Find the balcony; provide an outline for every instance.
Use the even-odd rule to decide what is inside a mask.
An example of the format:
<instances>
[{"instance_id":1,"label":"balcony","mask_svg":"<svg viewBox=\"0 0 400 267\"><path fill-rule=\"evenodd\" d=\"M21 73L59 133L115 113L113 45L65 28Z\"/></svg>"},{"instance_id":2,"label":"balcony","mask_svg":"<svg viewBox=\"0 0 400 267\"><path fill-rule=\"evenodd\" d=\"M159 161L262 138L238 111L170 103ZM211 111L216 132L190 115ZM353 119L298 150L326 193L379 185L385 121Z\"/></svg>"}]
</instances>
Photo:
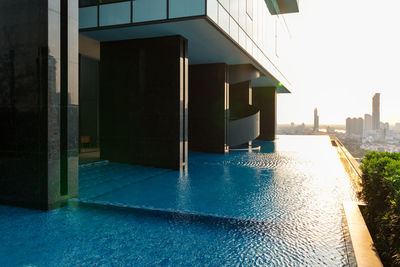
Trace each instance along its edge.
<instances>
[{"instance_id":1,"label":"balcony","mask_svg":"<svg viewBox=\"0 0 400 267\"><path fill-rule=\"evenodd\" d=\"M251 105L247 105L239 109L233 109L230 111L229 130L228 145L231 147L240 145L248 142L255 139L259 136L260 132L260 113L258 109Z\"/></svg>"},{"instance_id":2,"label":"balcony","mask_svg":"<svg viewBox=\"0 0 400 267\"><path fill-rule=\"evenodd\" d=\"M291 13L295 13L299 12L299 9L298 0L265 0L266 3L271 14L272 15L284 14Z\"/></svg>"}]
</instances>

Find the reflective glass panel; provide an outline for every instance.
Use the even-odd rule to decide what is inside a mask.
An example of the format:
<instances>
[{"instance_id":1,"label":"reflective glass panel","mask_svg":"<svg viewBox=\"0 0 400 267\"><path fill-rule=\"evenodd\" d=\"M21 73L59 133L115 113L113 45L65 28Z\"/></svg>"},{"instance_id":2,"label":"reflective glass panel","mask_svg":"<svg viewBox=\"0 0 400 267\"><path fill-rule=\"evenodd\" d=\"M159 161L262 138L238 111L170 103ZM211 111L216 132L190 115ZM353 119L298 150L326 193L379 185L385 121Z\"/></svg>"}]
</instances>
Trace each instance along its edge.
<instances>
[{"instance_id":1,"label":"reflective glass panel","mask_svg":"<svg viewBox=\"0 0 400 267\"><path fill-rule=\"evenodd\" d=\"M165 19L167 18L167 4L166 0L136 0L134 1L133 2L133 22L140 22Z\"/></svg>"},{"instance_id":2,"label":"reflective glass panel","mask_svg":"<svg viewBox=\"0 0 400 267\"><path fill-rule=\"evenodd\" d=\"M86 28L97 27L97 6L93 6L89 7L79 8L79 28Z\"/></svg>"},{"instance_id":3,"label":"reflective glass panel","mask_svg":"<svg viewBox=\"0 0 400 267\"><path fill-rule=\"evenodd\" d=\"M169 0L169 17L172 18L184 17L201 15L205 15L205 0Z\"/></svg>"},{"instance_id":4,"label":"reflective glass panel","mask_svg":"<svg viewBox=\"0 0 400 267\"><path fill-rule=\"evenodd\" d=\"M123 2L110 4L101 5L100 8L100 26L105 26L122 24L129 23L130 21L130 11L131 3L132 2L128 1L127 2Z\"/></svg>"}]
</instances>

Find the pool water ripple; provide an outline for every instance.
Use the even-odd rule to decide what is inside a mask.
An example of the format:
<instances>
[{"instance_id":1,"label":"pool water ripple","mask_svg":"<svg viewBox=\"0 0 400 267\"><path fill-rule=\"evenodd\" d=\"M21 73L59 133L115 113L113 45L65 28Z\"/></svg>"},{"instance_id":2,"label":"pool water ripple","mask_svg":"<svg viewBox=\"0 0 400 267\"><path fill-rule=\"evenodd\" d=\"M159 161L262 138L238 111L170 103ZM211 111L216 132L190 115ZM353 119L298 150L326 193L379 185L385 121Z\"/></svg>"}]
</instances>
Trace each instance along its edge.
<instances>
[{"instance_id":1,"label":"pool water ripple","mask_svg":"<svg viewBox=\"0 0 400 267\"><path fill-rule=\"evenodd\" d=\"M0 266L19 265L62 266L73 265L185 266L194 265L225 266L238 265L267 266L347 266L348 262L342 228L342 200L355 198L349 180L327 136L280 136L276 142L255 142L262 147L260 152L245 153L235 152L226 155L216 154L190 153L189 171L186 175L161 169L113 163L80 167L80 200L71 201L69 206L46 213L0 206L0 231L5 234L0 236L0 244L11 244L0 249L0 256L9 255L0 259Z\"/></svg>"}]
</instances>

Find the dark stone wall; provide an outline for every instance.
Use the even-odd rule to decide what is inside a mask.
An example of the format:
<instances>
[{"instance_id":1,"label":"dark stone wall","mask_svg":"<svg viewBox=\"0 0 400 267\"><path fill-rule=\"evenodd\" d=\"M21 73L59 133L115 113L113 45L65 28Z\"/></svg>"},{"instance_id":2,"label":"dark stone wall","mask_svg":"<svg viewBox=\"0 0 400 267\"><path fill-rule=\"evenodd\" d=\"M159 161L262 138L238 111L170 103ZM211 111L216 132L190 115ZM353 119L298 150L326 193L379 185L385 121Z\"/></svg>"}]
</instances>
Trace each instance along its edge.
<instances>
[{"instance_id":1,"label":"dark stone wall","mask_svg":"<svg viewBox=\"0 0 400 267\"><path fill-rule=\"evenodd\" d=\"M60 32L60 6L59 1L36 0L1 0L0 5L0 154L0 203L35 208L48 209L56 206L72 195L60 196ZM77 169L71 168L70 172L75 174L72 178L70 194L77 195ZM77 6L71 5L70 17L77 22ZM71 148L75 142L72 140L74 131L70 130ZM72 66L70 79L74 79ZM67 117L77 123L77 118ZM72 51L70 60L74 60ZM72 95L74 87L70 86ZM70 26L72 32L75 27ZM70 46L73 47L73 39Z\"/></svg>"},{"instance_id":2,"label":"dark stone wall","mask_svg":"<svg viewBox=\"0 0 400 267\"><path fill-rule=\"evenodd\" d=\"M213 64L189 65L189 149L196 151L216 153L222 153L227 152L228 148L227 144L228 136L229 110L229 74L227 65L223 63Z\"/></svg>"},{"instance_id":3,"label":"dark stone wall","mask_svg":"<svg viewBox=\"0 0 400 267\"><path fill-rule=\"evenodd\" d=\"M181 169L185 164L187 157L186 151L187 143L186 133L187 123L185 108L187 95L187 41L179 36L109 42L101 43L100 84L100 142L101 158L113 161L176 169Z\"/></svg>"},{"instance_id":4,"label":"dark stone wall","mask_svg":"<svg viewBox=\"0 0 400 267\"><path fill-rule=\"evenodd\" d=\"M250 85L250 81L244 81L246 82L242 82L234 84L230 84L229 96L230 106L230 119L237 118L239 118L246 113L247 110L249 105L249 97Z\"/></svg>"},{"instance_id":5,"label":"dark stone wall","mask_svg":"<svg viewBox=\"0 0 400 267\"><path fill-rule=\"evenodd\" d=\"M252 89L253 105L259 109L260 109L260 136L257 138L260 140L271 141L275 139L276 129L276 104L277 92L275 87L253 87Z\"/></svg>"},{"instance_id":6,"label":"dark stone wall","mask_svg":"<svg viewBox=\"0 0 400 267\"><path fill-rule=\"evenodd\" d=\"M99 101L98 97L99 91L99 60L88 57L81 55L80 58L80 76L79 99L79 106L80 110L79 117L79 136L86 136L90 137L90 147L97 147L99 143L98 141L99 133L99 127L98 123L99 119L99 109L98 105Z\"/></svg>"}]
</instances>

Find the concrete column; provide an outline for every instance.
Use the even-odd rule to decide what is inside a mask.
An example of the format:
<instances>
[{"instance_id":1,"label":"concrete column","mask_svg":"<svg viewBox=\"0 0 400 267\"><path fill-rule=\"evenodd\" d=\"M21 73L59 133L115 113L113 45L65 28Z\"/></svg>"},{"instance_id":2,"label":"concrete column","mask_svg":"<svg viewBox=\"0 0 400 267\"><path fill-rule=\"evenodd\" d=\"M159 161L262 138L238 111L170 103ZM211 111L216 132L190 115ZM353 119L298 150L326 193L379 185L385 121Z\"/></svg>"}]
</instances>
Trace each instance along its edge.
<instances>
[{"instance_id":1,"label":"concrete column","mask_svg":"<svg viewBox=\"0 0 400 267\"><path fill-rule=\"evenodd\" d=\"M252 89L253 105L260 110L260 136L257 138L260 140L271 141L275 139L276 129L276 111L277 91L275 87L253 87Z\"/></svg>"},{"instance_id":2,"label":"concrete column","mask_svg":"<svg viewBox=\"0 0 400 267\"><path fill-rule=\"evenodd\" d=\"M229 102L229 73L227 65L223 63L213 64L190 65L189 70L189 148L192 150L213 153L223 153L228 152L228 144Z\"/></svg>"},{"instance_id":3,"label":"concrete column","mask_svg":"<svg viewBox=\"0 0 400 267\"><path fill-rule=\"evenodd\" d=\"M101 44L99 112L100 112L100 158L118 162L153 166L180 170L185 167L187 162L187 92L187 40L179 36L108 42Z\"/></svg>"},{"instance_id":4,"label":"concrete column","mask_svg":"<svg viewBox=\"0 0 400 267\"><path fill-rule=\"evenodd\" d=\"M78 76L78 0L65 1L41 0L36 1L24 0L2 0L0 4L1 15L0 20L0 120L1 129L0 136L0 203L42 209L51 209L63 204L68 198L77 196L78 190Z\"/></svg>"},{"instance_id":5,"label":"concrete column","mask_svg":"<svg viewBox=\"0 0 400 267\"><path fill-rule=\"evenodd\" d=\"M245 81L240 83L234 84L230 84L230 108L231 114L236 113L240 114L242 110L246 108L251 104L249 98L250 92L251 90L250 81Z\"/></svg>"}]
</instances>

